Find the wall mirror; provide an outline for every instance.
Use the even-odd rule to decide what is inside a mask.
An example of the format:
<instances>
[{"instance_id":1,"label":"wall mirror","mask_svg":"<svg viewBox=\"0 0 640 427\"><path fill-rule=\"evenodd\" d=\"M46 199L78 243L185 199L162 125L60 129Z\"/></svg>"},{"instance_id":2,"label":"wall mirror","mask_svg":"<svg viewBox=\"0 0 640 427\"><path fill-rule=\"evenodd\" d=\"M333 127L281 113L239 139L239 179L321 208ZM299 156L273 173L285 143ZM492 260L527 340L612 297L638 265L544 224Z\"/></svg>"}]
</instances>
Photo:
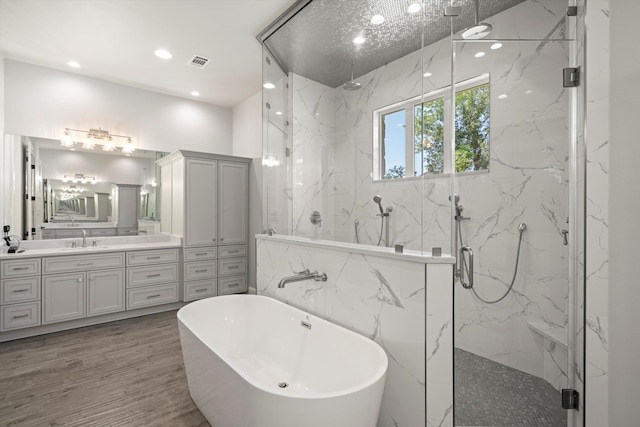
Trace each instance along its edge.
<instances>
[{"instance_id":1,"label":"wall mirror","mask_svg":"<svg viewBox=\"0 0 640 427\"><path fill-rule=\"evenodd\" d=\"M13 183L14 190L11 196L5 195L5 211L11 211L12 233L26 240L73 237L70 228L92 228L96 235L120 235L118 221L113 202L120 188L135 188L138 199L138 203L128 203L118 209L127 210L126 215L136 218L134 229L128 228L126 234L159 233L160 205L159 197L160 177L157 173L155 161L168 153L145 150L137 150L127 155L119 151L105 151L99 146L88 150L77 144L71 148L62 146L59 140L5 134L4 161L9 167L3 168L2 178L5 183Z\"/></svg>"}]
</instances>

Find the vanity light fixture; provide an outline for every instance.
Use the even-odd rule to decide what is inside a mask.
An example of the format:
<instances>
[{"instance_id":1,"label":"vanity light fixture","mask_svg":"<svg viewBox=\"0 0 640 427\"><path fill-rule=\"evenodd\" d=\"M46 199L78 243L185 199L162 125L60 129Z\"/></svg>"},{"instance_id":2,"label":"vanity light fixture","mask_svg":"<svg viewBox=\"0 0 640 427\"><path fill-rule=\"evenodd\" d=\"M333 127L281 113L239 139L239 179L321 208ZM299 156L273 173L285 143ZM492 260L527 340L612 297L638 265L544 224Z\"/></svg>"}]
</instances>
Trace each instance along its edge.
<instances>
[{"instance_id":1,"label":"vanity light fixture","mask_svg":"<svg viewBox=\"0 0 640 427\"><path fill-rule=\"evenodd\" d=\"M107 131L100 128L96 129L82 130L79 129L65 128L64 135L61 141L62 146L73 150L76 143L78 143L79 139L74 137L74 132L84 133L86 136L82 143L82 148L89 150L94 150L96 145L101 145L103 150L108 152L120 147L123 154L129 155L135 151L132 141L130 136L112 134ZM113 138L122 138L127 140L120 145L115 142Z\"/></svg>"},{"instance_id":2,"label":"vanity light fixture","mask_svg":"<svg viewBox=\"0 0 640 427\"><path fill-rule=\"evenodd\" d=\"M274 155L264 155L262 159L262 165L268 167L272 167L279 166L280 164L278 157Z\"/></svg>"},{"instance_id":3,"label":"vanity light fixture","mask_svg":"<svg viewBox=\"0 0 640 427\"><path fill-rule=\"evenodd\" d=\"M77 183L87 184L85 183L97 184L97 180L96 177L92 176L87 176L83 174L79 173L75 173L77 174L72 174L64 175L61 181L65 183L70 182L74 184Z\"/></svg>"}]
</instances>

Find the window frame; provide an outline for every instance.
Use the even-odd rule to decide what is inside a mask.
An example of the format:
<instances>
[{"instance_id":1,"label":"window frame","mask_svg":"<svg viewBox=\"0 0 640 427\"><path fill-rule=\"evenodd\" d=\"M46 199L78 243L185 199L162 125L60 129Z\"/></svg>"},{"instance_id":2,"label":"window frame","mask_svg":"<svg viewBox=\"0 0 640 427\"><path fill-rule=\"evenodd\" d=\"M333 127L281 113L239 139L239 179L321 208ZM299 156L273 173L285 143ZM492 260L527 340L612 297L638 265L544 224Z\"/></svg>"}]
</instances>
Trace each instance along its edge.
<instances>
[{"instance_id":1,"label":"window frame","mask_svg":"<svg viewBox=\"0 0 640 427\"><path fill-rule=\"evenodd\" d=\"M455 162L450 161L453 157L451 151L451 144L445 142L452 140L453 121L455 116L455 111L451 116L452 108L452 91L450 85L433 91L373 110L373 182L392 182L405 180L440 177L447 176L454 172ZM443 172L439 174L427 173L420 175L415 175L414 138L414 108L419 105L434 100L442 97L444 106L443 135L445 143L443 147ZM383 178L386 171L384 161L384 134L383 117L388 114L396 112L405 110L405 176L401 178ZM481 85L488 84L490 91L491 86L489 73L478 76L456 83L454 87L456 93ZM489 168L485 170L477 171L465 171L457 173L469 174L481 172L487 172ZM407 123L411 123L411 129L407 132Z\"/></svg>"}]
</instances>

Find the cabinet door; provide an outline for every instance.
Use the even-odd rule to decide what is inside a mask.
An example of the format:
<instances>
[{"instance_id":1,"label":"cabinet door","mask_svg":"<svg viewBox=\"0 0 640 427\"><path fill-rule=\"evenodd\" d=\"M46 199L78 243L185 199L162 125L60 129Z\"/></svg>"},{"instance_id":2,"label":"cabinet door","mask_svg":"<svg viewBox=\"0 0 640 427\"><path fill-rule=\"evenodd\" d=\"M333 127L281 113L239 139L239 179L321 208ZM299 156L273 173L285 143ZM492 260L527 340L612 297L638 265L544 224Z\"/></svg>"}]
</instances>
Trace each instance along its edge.
<instances>
[{"instance_id":1,"label":"cabinet door","mask_svg":"<svg viewBox=\"0 0 640 427\"><path fill-rule=\"evenodd\" d=\"M137 228L137 222L139 214L140 192L140 186L136 185L129 186L127 185L118 185L117 188L116 202L117 207L116 220L118 229L125 228Z\"/></svg>"},{"instance_id":2,"label":"cabinet door","mask_svg":"<svg viewBox=\"0 0 640 427\"><path fill-rule=\"evenodd\" d=\"M67 274L43 276L43 323L52 323L85 317L85 273L74 273L72 274Z\"/></svg>"},{"instance_id":3,"label":"cabinet door","mask_svg":"<svg viewBox=\"0 0 640 427\"><path fill-rule=\"evenodd\" d=\"M216 244L216 228L217 224L216 205L217 161L213 160L187 159L186 166L186 204L185 237L185 246L198 246Z\"/></svg>"},{"instance_id":4,"label":"cabinet door","mask_svg":"<svg viewBox=\"0 0 640 427\"><path fill-rule=\"evenodd\" d=\"M92 316L122 311L125 309L125 292L124 269L110 270L87 272L87 292L88 296L87 301L87 316Z\"/></svg>"},{"instance_id":5,"label":"cabinet door","mask_svg":"<svg viewBox=\"0 0 640 427\"><path fill-rule=\"evenodd\" d=\"M219 203L219 225L218 229L219 239L218 243L223 245L243 243L247 243L248 227L248 165L244 163L226 162L220 161L219 166L220 170L219 175L219 190L220 194Z\"/></svg>"}]
</instances>

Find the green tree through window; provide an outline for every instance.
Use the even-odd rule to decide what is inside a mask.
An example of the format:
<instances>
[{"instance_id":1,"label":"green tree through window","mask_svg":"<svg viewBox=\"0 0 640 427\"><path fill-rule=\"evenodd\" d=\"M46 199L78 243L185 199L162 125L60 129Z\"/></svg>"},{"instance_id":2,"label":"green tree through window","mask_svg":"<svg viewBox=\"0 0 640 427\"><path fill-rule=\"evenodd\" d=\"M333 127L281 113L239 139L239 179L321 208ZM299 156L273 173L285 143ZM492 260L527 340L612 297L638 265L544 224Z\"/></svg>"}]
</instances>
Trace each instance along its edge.
<instances>
[{"instance_id":1,"label":"green tree through window","mask_svg":"<svg viewBox=\"0 0 640 427\"><path fill-rule=\"evenodd\" d=\"M379 156L382 160L377 179L395 179L414 176L435 175L453 171L462 172L488 170L489 164L490 101L488 77L483 76L458 85L462 88L455 95L455 117L448 121L446 114L449 109L449 90L444 88L424 96L425 101L416 105L416 98L386 107L376 111L381 131L377 144ZM448 150L444 143L450 139L448 125L452 120L455 133L455 143L454 164L450 165ZM413 126L405 126L404 116L413 118ZM409 162L413 155L413 165Z\"/></svg>"}]
</instances>

